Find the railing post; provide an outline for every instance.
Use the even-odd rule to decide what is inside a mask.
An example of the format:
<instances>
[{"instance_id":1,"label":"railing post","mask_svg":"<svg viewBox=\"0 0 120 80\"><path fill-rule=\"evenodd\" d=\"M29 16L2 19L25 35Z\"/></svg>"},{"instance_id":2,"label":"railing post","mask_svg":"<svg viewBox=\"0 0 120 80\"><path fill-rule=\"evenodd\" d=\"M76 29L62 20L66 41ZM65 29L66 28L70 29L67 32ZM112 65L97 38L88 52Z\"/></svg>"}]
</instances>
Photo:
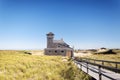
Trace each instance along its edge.
<instances>
[{"instance_id":1,"label":"railing post","mask_svg":"<svg viewBox=\"0 0 120 80\"><path fill-rule=\"evenodd\" d=\"M87 62L87 74L88 72L88 60Z\"/></svg>"},{"instance_id":2,"label":"railing post","mask_svg":"<svg viewBox=\"0 0 120 80\"><path fill-rule=\"evenodd\" d=\"M118 64L116 62L115 64L115 68L117 69L118 68ZM117 73L119 71L116 70L115 72Z\"/></svg>"},{"instance_id":3,"label":"railing post","mask_svg":"<svg viewBox=\"0 0 120 80\"><path fill-rule=\"evenodd\" d=\"M94 62L95 64L95 59Z\"/></svg>"},{"instance_id":4,"label":"railing post","mask_svg":"<svg viewBox=\"0 0 120 80\"><path fill-rule=\"evenodd\" d=\"M104 61L102 61L102 65L104 65Z\"/></svg>"},{"instance_id":5,"label":"railing post","mask_svg":"<svg viewBox=\"0 0 120 80\"><path fill-rule=\"evenodd\" d=\"M103 80L101 78L101 66L98 66L99 74L99 80Z\"/></svg>"},{"instance_id":6,"label":"railing post","mask_svg":"<svg viewBox=\"0 0 120 80\"><path fill-rule=\"evenodd\" d=\"M117 70L118 66L117 63L115 63L115 67Z\"/></svg>"},{"instance_id":7,"label":"railing post","mask_svg":"<svg viewBox=\"0 0 120 80\"><path fill-rule=\"evenodd\" d=\"M82 64L80 64L81 69L82 71Z\"/></svg>"},{"instance_id":8,"label":"railing post","mask_svg":"<svg viewBox=\"0 0 120 80\"><path fill-rule=\"evenodd\" d=\"M89 59L87 59L87 62L89 62Z\"/></svg>"}]
</instances>

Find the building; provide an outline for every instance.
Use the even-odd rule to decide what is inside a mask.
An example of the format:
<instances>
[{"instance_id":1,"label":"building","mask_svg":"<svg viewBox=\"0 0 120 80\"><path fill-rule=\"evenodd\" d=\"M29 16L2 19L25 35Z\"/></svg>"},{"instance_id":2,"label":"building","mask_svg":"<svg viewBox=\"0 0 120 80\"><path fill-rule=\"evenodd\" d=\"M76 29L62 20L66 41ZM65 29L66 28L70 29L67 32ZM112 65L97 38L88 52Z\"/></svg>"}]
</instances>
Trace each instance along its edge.
<instances>
[{"instance_id":1,"label":"building","mask_svg":"<svg viewBox=\"0 0 120 80\"><path fill-rule=\"evenodd\" d=\"M51 32L50 31L47 35L46 33L47 37L47 48L45 48L45 55L59 55L71 57L73 56L73 49L71 48L69 48L71 47L62 40L64 39L58 40L54 40L54 34Z\"/></svg>"}]
</instances>

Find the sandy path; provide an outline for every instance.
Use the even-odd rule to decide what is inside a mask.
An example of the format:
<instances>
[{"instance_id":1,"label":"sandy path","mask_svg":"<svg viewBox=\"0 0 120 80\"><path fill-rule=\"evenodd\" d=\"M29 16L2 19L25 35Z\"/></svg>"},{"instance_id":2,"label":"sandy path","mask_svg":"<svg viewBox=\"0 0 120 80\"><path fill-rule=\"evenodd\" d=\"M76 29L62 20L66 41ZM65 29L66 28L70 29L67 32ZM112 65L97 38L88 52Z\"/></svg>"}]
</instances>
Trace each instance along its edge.
<instances>
[{"instance_id":1,"label":"sandy path","mask_svg":"<svg viewBox=\"0 0 120 80\"><path fill-rule=\"evenodd\" d=\"M77 57L82 57L92 55L91 53L75 53L74 51L74 56Z\"/></svg>"}]
</instances>

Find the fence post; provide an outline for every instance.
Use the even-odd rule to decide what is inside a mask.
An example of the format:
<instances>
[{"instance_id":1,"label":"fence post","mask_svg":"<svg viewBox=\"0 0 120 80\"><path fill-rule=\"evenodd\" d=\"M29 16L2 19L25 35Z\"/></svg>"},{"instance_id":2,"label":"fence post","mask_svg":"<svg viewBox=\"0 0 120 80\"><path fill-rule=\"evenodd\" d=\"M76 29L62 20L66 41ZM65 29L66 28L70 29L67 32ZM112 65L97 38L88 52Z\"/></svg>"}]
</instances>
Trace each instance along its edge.
<instances>
[{"instance_id":1,"label":"fence post","mask_svg":"<svg viewBox=\"0 0 120 80\"><path fill-rule=\"evenodd\" d=\"M81 69L82 71L82 64L80 64Z\"/></svg>"},{"instance_id":2,"label":"fence post","mask_svg":"<svg viewBox=\"0 0 120 80\"><path fill-rule=\"evenodd\" d=\"M95 59L94 62L95 64Z\"/></svg>"},{"instance_id":3,"label":"fence post","mask_svg":"<svg viewBox=\"0 0 120 80\"><path fill-rule=\"evenodd\" d=\"M87 62L87 74L88 72L88 60Z\"/></svg>"},{"instance_id":4,"label":"fence post","mask_svg":"<svg viewBox=\"0 0 120 80\"><path fill-rule=\"evenodd\" d=\"M116 64L115 66L116 70L118 67L117 63L114 64Z\"/></svg>"},{"instance_id":5,"label":"fence post","mask_svg":"<svg viewBox=\"0 0 120 80\"><path fill-rule=\"evenodd\" d=\"M115 64L115 68L117 69L118 68L118 64L116 62ZM115 72L117 73L119 71L116 70Z\"/></svg>"},{"instance_id":6,"label":"fence post","mask_svg":"<svg viewBox=\"0 0 120 80\"><path fill-rule=\"evenodd\" d=\"M99 80L103 80L101 78L101 66L99 64L98 68L99 72Z\"/></svg>"},{"instance_id":7,"label":"fence post","mask_svg":"<svg viewBox=\"0 0 120 80\"><path fill-rule=\"evenodd\" d=\"M102 65L104 65L104 61L102 61Z\"/></svg>"}]
</instances>

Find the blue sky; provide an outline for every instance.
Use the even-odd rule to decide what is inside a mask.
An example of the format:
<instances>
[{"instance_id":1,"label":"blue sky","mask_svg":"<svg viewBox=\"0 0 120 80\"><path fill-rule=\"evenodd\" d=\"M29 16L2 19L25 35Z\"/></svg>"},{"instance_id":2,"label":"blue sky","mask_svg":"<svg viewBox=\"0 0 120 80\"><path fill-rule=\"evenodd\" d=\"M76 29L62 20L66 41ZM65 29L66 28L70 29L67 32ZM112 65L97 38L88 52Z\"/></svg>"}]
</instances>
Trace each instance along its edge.
<instances>
[{"instance_id":1,"label":"blue sky","mask_svg":"<svg viewBox=\"0 0 120 80\"><path fill-rule=\"evenodd\" d=\"M118 0L0 0L0 49L44 49L46 46L46 36L45 34L49 32L53 32L55 35L55 39L59 39L63 38L65 42L69 44L70 46L74 46L75 48L86 49L105 47L110 48L120 48L120 1Z\"/></svg>"}]
</instances>

